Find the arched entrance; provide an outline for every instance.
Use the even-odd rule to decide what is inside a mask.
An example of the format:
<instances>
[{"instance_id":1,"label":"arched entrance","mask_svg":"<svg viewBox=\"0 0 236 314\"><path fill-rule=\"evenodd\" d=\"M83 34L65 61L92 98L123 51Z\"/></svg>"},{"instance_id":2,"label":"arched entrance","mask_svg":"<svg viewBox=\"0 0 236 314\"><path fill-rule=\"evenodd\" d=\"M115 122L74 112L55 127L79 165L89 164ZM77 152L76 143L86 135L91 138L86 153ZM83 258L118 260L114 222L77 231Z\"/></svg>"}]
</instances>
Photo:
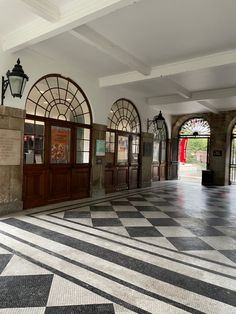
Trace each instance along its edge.
<instances>
[{"instance_id":1,"label":"arched entrance","mask_svg":"<svg viewBox=\"0 0 236 314\"><path fill-rule=\"evenodd\" d=\"M113 105L108 116L106 138L106 156L105 179L105 189L107 193L127 189L138 188L140 163L139 152L141 127L140 118L137 110L133 103L126 99L118 99Z\"/></svg>"},{"instance_id":2,"label":"arched entrance","mask_svg":"<svg viewBox=\"0 0 236 314\"><path fill-rule=\"evenodd\" d=\"M153 154L152 173L152 179L153 181L166 180L167 172L167 143L168 135L166 123L164 123L163 127L161 130L157 130L155 124L153 131L154 135L153 144Z\"/></svg>"},{"instance_id":3,"label":"arched entrance","mask_svg":"<svg viewBox=\"0 0 236 314\"><path fill-rule=\"evenodd\" d=\"M232 129L231 138L231 144L230 161L230 184L236 184L236 124L235 124Z\"/></svg>"},{"instance_id":4,"label":"arched entrance","mask_svg":"<svg viewBox=\"0 0 236 314\"><path fill-rule=\"evenodd\" d=\"M41 78L34 84L29 93L26 102L26 114L24 138L24 166L23 199L25 208L33 207L56 202L85 197L90 196L91 140L91 126L92 118L90 106L87 97L78 85L70 79L57 74L51 74Z\"/></svg>"},{"instance_id":5,"label":"arched entrance","mask_svg":"<svg viewBox=\"0 0 236 314\"><path fill-rule=\"evenodd\" d=\"M183 123L179 130L179 149L178 160L179 164L178 169L178 178L182 180L195 181L200 182L202 175L202 170L206 170L208 168L209 158L208 153L209 149L210 127L208 121L202 118L191 118Z\"/></svg>"}]
</instances>

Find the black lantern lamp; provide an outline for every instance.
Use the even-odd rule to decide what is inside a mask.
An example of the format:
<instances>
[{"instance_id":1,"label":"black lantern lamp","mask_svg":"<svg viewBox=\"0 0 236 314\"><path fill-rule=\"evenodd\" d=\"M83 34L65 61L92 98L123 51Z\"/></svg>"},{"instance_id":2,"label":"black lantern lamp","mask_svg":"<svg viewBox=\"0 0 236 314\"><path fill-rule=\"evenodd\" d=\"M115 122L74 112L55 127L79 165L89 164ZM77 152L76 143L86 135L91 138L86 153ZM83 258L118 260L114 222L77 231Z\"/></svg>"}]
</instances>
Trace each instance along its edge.
<instances>
[{"instance_id":1,"label":"black lantern lamp","mask_svg":"<svg viewBox=\"0 0 236 314\"><path fill-rule=\"evenodd\" d=\"M23 68L20 64L20 60L18 57L17 63L12 70L12 71L7 70L9 71L6 73L7 79L5 80L3 75L2 80L2 88L1 101L1 105L3 105L5 97L5 93L9 84L10 90L13 97L17 97L21 98L26 84L29 78L28 77L24 72Z\"/></svg>"},{"instance_id":2,"label":"black lantern lamp","mask_svg":"<svg viewBox=\"0 0 236 314\"><path fill-rule=\"evenodd\" d=\"M162 115L161 110L160 113L153 118L153 120L148 119L147 122L147 131L148 133L151 124L153 124L155 126L156 130L161 130L163 128L165 120L163 116Z\"/></svg>"}]
</instances>

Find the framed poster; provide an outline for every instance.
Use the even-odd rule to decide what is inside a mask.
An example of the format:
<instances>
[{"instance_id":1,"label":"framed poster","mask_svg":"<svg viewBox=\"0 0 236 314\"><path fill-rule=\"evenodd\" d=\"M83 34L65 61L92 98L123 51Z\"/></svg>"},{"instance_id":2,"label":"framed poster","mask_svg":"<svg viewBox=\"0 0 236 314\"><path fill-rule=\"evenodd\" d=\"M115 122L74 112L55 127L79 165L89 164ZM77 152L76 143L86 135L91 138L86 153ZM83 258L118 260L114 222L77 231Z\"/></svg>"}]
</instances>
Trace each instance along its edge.
<instances>
[{"instance_id":1,"label":"framed poster","mask_svg":"<svg viewBox=\"0 0 236 314\"><path fill-rule=\"evenodd\" d=\"M102 140L96 139L96 156L105 156L105 144L106 144L105 140Z\"/></svg>"},{"instance_id":2,"label":"framed poster","mask_svg":"<svg viewBox=\"0 0 236 314\"><path fill-rule=\"evenodd\" d=\"M56 126L52 126L51 129L51 163L62 164L66 164L70 162L70 142L71 132L70 128L60 127Z\"/></svg>"}]
</instances>

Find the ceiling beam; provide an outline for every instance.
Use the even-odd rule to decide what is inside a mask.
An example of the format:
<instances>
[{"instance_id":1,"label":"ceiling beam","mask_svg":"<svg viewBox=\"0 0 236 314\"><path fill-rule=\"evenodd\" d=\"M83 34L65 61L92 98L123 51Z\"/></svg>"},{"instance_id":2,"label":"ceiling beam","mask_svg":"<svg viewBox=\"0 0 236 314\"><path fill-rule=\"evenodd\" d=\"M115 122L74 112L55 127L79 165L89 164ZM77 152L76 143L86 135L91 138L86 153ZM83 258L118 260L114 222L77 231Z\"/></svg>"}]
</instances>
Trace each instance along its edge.
<instances>
[{"instance_id":1,"label":"ceiling beam","mask_svg":"<svg viewBox=\"0 0 236 314\"><path fill-rule=\"evenodd\" d=\"M163 78L166 83L167 81L168 86L172 88L177 94L185 99L189 99L189 101L192 97L192 93L190 92L185 88L179 84L172 80L166 77L164 78ZM212 104L207 101L203 100L202 101L198 100L200 101L195 101L198 103L208 110L209 111L215 113L219 113L217 109Z\"/></svg>"},{"instance_id":2,"label":"ceiling beam","mask_svg":"<svg viewBox=\"0 0 236 314\"><path fill-rule=\"evenodd\" d=\"M27 47L45 40L89 22L122 8L135 3L140 0L88 0L75 0L75 1L67 3L63 6L63 13L62 11L60 20L50 24L48 21L38 18L31 22L4 36L2 42L2 50L6 52L15 52Z\"/></svg>"},{"instance_id":3,"label":"ceiling beam","mask_svg":"<svg viewBox=\"0 0 236 314\"><path fill-rule=\"evenodd\" d=\"M149 75L151 71L151 68L145 64L140 60L123 49L119 46L95 31L87 25L83 25L74 30L69 31L70 34L79 39L89 44L113 58L126 65L131 69L138 72L142 73L144 75Z\"/></svg>"},{"instance_id":4,"label":"ceiling beam","mask_svg":"<svg viewBox=\"0 0 236 314\"><path fill-rule=\"evenodd\" d=\"M186 72L193 71L219 66L236 63L236 50L232 50L230 51L226 51L219 53L212 54L190 59L186 59L182 61L178 62L171 63L153 67L149 76L145 76L139 73L133 71L110 76L100 77L99 82L100 87L106 87L131 83L136 82L168 76L182 73Z\"/></svg>"},{"instance_id":5,"label":"ceiling beam","mask_svg":"<svg viewBox=\"0 0 236 314\"><path fill-rule=\"evenodd\" d=\"M190 98L191 98L191 92L190 92L185 88L174 81L167 77L162 77L164 81L165 82L166 82L168 87L172 88L176 93L182 97L187 99Z\"/></svg>"},{"instance_id":6,"label":"ceiling beam","mask_svg":"<svg viewBox=\"0 0 236 314\"><path fill-rule=\"evenodd\" d=\"M232 97L236 96L236 87L232 87L228 88L225 88L208 90L198 91L192 92L190 98L184 98L179 95L175 94L176 95L168 95L153 97L148 98L148 104L151 105L158 105L165 104L180 103L192 101L204 101L214 99L218 99L223 98Z\"/></svg>"},{"instance_id":7,"label":"ceiling beam","mask_svg":"<svg viewBox=\"0 0 236 314\"><path fill-rule=\"evenodd\" d=\"M206 101L199 101L197 102L209 111L217 114L220 112L212 105L212 104Z\"/></svg>"},{"instance_id":8,"label":"ceiling beam","mask_svg":"<svg viewBox=\"0 0 236 314\"><path fill-rule=\"evenodd\" d=\"M39 16L47 21L51 22L55 22L59 20L60 18L60 13L59 9L56 5L52 3L48 0L21 0L32 12Z\"/></svg>"}]
</instances>

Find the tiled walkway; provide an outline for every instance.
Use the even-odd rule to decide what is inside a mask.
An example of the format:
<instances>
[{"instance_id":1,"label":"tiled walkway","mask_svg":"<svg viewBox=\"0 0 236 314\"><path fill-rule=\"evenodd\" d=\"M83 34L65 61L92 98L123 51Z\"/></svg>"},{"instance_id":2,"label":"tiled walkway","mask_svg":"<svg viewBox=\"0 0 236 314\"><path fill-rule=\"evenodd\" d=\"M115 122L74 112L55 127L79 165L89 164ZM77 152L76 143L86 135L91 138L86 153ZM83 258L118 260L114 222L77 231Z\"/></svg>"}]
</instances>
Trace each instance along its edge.
<instances>
[{"instance_id":1,"label":"tiled walkway","mask_svg":"<svg viewBox=\"0 0 236 314\"><path fill-rule=\"evenodd\" d=\"M107 196L103 199L67 203L25 212L2 218L0 222L0 313L18 314L65 313L100 314L117 313L213 313L236 313L236 187L232 186L213 188L207 188L197 184L169 181L157 183L155 187Z\"/></svg>"}]
</instances>

